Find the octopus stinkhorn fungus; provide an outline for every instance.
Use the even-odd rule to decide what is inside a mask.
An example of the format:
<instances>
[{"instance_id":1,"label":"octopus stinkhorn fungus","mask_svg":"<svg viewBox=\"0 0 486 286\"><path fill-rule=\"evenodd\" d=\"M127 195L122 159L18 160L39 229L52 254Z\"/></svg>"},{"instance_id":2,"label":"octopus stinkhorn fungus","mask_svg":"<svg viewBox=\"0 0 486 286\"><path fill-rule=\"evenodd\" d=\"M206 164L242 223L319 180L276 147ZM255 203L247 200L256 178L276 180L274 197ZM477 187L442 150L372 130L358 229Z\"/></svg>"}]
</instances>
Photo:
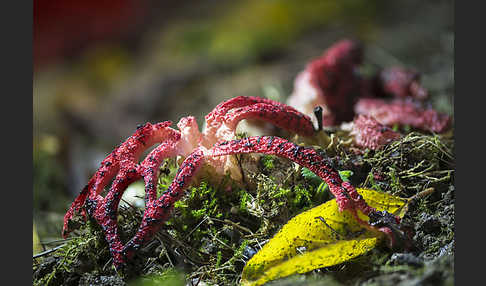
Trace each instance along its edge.
<instances>
[{"instance_id":1,"label":"octopus stinkhorn fungus","mask_svg":"<svg viewBox=\"0 0 486 286\"><path fill-rule=\"evenodd\" d=\"M418 72L401 67L391 67L383 69L371 79L361 77L357 71L362 63L363 55L363 46L356 42L347 39L338 42L327 49L320 58L312 60L301 73L297 75L294 84L294 89L287 103L305 114L311 115L316 106L323 106L322 120L324 126L333 126L352 121L355 116L360 114L371 116L380 123L390 127L396 124L401 125L409 125L422 130L440 133L446 131L450 126L451 119L448 115L439 113L432 109L423 107L423 101L428 98L428 92L420 83L420 76ZM374 141L374 137L362 138L358 141ZM362 132L362 136L366 136L366 132Z\"/></svg>"},{"instance_id":2,"label":"octopus stinkhorn fungus","mask_svg":"<svg viewBox=\"0 0 486 286\"><path fill-rule=\"evenodd\" d=\"M391 142L400 138L401 137L400 133L394 131L389 127L381 124L372 117L364 115L358 115L354 120L352 130L349 134L354 135L354 141L357 146L364 148L368 148L372 150L375 150Z\"/></svg>"},{"instance_id":3,"label":"octopus stinkhorn fungus","mask_svg":"<svg viewBox=\"0 0 486 286\"><path fill-rule=\"evenodd\" d=\"M385 68L375 77L376 89L375 91L376 95L380 95L385 96L390 95L397 98L414 98L420 100L425 100L428 96L428 92L420 83L420 74L416 71L394 66L396 67Z\"/></svg>"},{"instance_id":4,"label":"octopus stinkhorn fungus","mask_svg":"<svg viewBox=\"0 0 486 286\"><path fill-rule=\"evenodd\" d=\"M203 131L199 131L194 117L184 117L177 124L179 131L170 127L171 122L167 121L155 124L147 123L138 127L134 134L112 151L102 162L100 167L74 201L64 217L63 236L66 237L71 230L71 225L74 215L80 213L85 220L89 215L102 227L112 255L114 265L118 270L134 255L135 251L152 239L155 233L168 218L175 202L180 199L203 163L212 165L216 172L226 173L229 162L227 155L246 153L262 153L284 157L308 168L322 178L329 186L336 199L341 211L347 210L353 213L356 219L366 227L380 230L388 235L392 246L396 237L396 226L401 221L391 214L378 212L367 204L350 183L342 181L337 171L328 162L327 157L311 148L300 146L279 137L265 136L235 139L235 130L238 122L244 119L257 119L266 121L294 133L304 136L313 136L320 130L320 126L314 127L310 117L299 112L292 107L271 100L254 97L236 97L220 104L206 116L206 125ZM138 232L125 245L120 239L117 220L118 206L123 193L130 183L143 178L145 185L145 195L146 208ZM164 159L176 156L185 157L172 183L167 190L158 199L156 191L159 168ZM357 214L358 210L376 221L386 220L385 224L372 224L359 218ZM158 144L141 163L137 163L141 154L154 144ZM104 197L100 193L113 180L108 192Z\"/></svg>"},{"instance_id":5,"label":"octopus stinkhorn fungus","mask_svg":"<svg viewBox=\"0 0 486 286\"><path fill-rule=\"evenodd\" d=\"M382 124L389 126L397 125L408 125L418 129L424 130L437 133L441 133L445 131L450 127L451 121L450 117L448 115L439 113L431 108L425 108L421 102L414 101L406 99L396 99L389 101L383 99L371 98L363 98L358 101L354 108L357 114L367 115L372 117Z\"/></svg>"},{"instance_id":6,"label":"octopus stinkhorn fungus","mask_svg":"<svg viewBox=\"0 0 486 286\"><path fill-rule=\"evenodd\" d=\"M167 158L179 156L187 157L195 149L205 152L218 141L235 139L235 131L239 122L244 119L257 119L266 121L296 134L304 136L312 136L315 131L311 119L289 106L271 100L255 97L245 97L241 96L226 101L217 106L206 118L206 128L200 133L195 118L191 116L182 118L177 125L180 131L170 128L171 122L167 121L155 124L148 123L138 127L135 133L111 152L101 163L100 167L74 201L64 217L63 236L67 236L71 230L71 223L74 215L80 213L85 220L86 213L100 224L105 232L113 256L115 259L123 247L117 232L117 212L119 203L123 193L130 184L140 179L144 179L146 195L146 205L150 206L157 199L156 190L160 164ZM239 178L233 170L237 168L227 156L218 158L208 158L207 162L214 167L215 171L222 174L229 172L235 180ZM141 163L137 163L141 154L155 144L160 144L147 155ZM100 195L112 180L113 181L105 197Z\"/></svg>"},{"instance_id":7,"label":"octopus stinkhorn fungus","mask_svg":"<svg viewBox=\"0 0 486 286\"><path fill-rule=\"evenodd\" d=\"M324 52L322 56L312 61L306 66L305 70L298 74L294 83L294 89L287 102L287 103L305 114L311 115L316 106L323 106L323 126L332 126L352 120L354 116L353 105L362 88L363 84L360 76L356 71L362 61L363 57L362 47L358 42L350 40L343 40L336 43Z\"/></svg>"}]
</instances>

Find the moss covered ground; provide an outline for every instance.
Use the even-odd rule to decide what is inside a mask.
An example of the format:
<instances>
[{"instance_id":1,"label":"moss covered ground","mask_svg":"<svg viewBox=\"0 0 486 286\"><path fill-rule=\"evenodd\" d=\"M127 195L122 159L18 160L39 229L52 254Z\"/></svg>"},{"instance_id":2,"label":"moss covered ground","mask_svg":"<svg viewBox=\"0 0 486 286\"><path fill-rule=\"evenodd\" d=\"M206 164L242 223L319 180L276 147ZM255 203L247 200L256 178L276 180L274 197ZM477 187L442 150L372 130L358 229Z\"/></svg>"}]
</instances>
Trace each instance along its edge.
<instances>
[{"instance_id":1,"label":"moss covered ground","mask_svg":"<svg viewBox=\"0 0 486 286\"><path fill-rule=\"evenodd\" d=\"M176 204L171 218L151 242L139 251L125 273L117 273L112 265L107 245L98 226L88 220L71 239L59 242L59 249L33 259L34 285L187 285L238 285L245 262L254 254L292 217L332 198L325 184L316 176L288 160L268 155L238 155L236 158L240 164L244 180L238 183L226 178L216 180L204 172L187 191L183 199ZM392 283L400 285L453 285L454 237L454 170L453 139L450 134L438 135L413 132L377 151L353 152L343 147L334 150L332 161L343 177L358 187L370 188L408 198L420 193L425 194L416 198L403 221L413 232L414 248L409 252L392 252L384 246L375 249L370 253L340 265L317 270L304 275L297 275L271 283L277 285L388 285ZM134 234L142 217L143 209L126 206L120 208L119 220L122 239L126 240ZM159 192L163 192L170 183L177 169L177 161L169 160L163 164L158 187Z\"/></svg>"}]
</instances>

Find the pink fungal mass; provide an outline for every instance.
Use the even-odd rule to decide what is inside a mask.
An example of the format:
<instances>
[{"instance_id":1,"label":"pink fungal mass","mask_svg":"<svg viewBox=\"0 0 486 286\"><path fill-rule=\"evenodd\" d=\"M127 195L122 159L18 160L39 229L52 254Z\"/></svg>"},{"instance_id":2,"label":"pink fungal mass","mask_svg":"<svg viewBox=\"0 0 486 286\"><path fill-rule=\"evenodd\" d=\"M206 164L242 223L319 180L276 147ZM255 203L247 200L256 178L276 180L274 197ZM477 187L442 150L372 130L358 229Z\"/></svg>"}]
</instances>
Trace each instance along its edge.
<instances>
[{"instance_id":1,"label":"pink fungal mass","mask_svg":"<svg viewBox=\"0 0 486 286\"><path fill-rule=\"evenodd\" d=\"M323 110L323 126L330 126L337 125L343 122L351 121L354 115L353 106L363 87L363 83L356 70L362 61L363 55L362 45L354 41L346 39L338 42L333 45L324 52L322 56L312 61L306 66L305 70L297 75L294 84L294 89L287 102L301 112L308 115L312 114L314 107L318 106L322 106Z\"/></svg>"},{"instance_id":2,"label":"pink fungal mass","mask_svg":"<svg viewBox=\"0 0 486 286\"><path fill-rule=\"evenodd\" d=\"M305 114L311 115L316 106L322 106L322 122L324 126L333 126L352 121L355 115L360 114L371 116L381 124L391 126L395 124L402 125L409 125L422 130L440 133L446 131L450 126L450 116L439 113L432 109L423 107L422 101L428 98L428 92L420 83L420 76L418 72L401 67L393 67L382 69L373 79L368 79L359 75L358 70L362 62L363 54L363 47L355 41L347 40L342 40L329 47L321 57L310 62L302 72L297 75L294 84L294 89L287 103ZM396 100L386 101L386 97Z\"/></svg>"},{"instance_id":3,"label":"pink fungal mass","mask_svg":"<svg viewBox=\"0 0 486 286\"><path fill-rule=\"evenodd\" d=\"M402 136L397 132L393 131L391 128L381 124L372 117L365 115L358 115L353 122L353 128L350 134L354 136L354 141L357 146L374 150L378 149L387 144L391 142L400 138Z\"/></svg>"},{"instance_id":4,"label":"pink fungal mass","mask_svg":"<svg viewBox=\"0 0 486 286\"><path fill-rule=\"evenodd\" d=\"M414 98L422 101L428 97L428 92L420 83L420 75L418 72L400 67L392 67L390 68L386 68L379 73L376 79L377 81L376 91L377 95L391 95L398 98Z\"/></svg>"},{"instance_id":5,"label":"pink fungal mass","mask_svg":"<svg viewBox=\"0 0 486 286\"><path fill-rule=\"evenodd\" d=\"M408 125L418 129L439 133L446 131L450 127L451 121L450 117L448 115L439 113L431 108L424 108L420 102L416 102L404 99L395 99L391 101L387 101L383 99L371 98L364 98L359 100L355 106L355 110L356 114L371 116L383 125L392 126L396 124L403 125Z\"/></svg>"}]
</instances>

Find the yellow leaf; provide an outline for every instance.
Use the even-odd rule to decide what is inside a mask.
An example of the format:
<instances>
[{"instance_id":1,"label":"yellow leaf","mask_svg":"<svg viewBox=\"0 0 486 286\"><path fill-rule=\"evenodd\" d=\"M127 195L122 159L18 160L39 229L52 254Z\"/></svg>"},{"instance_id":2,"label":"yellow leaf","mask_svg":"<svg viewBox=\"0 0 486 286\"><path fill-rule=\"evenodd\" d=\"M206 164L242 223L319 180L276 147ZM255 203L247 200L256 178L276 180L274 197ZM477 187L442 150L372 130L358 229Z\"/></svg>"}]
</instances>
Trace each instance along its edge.
<instances>
[{"instance_id":1,"label":"yellow leaf","mask_svg":"<svg viewBox=\"0 0 486 286\"><path fill-rule=\"evenodd\" d=\"M257 280L251 281L242 279L242 285L250 285L254 286L258 285L262 285L267 282L276 279L292 275L297 273L302 274L316 269L339 264L365 253L369 251L375 247L378 241L378 237L366 233L352 240L343 240L332 243L313 251L307 252L301 255L296 256L289 260L283 262L267 270L261 275L257 277Z\"/></svg>"},{"instance_id":2,"label":"yellow leaf","mask_svg":"<svg viewBox=\"0 0 486 286\"><path fill-rule=\"evenodd\" d=\"M304 273L315 269L339 264L367 252L375 247L381 237L381 233L368 230L358 223L348 211L340 212L334 199L294 217L253 257L248 262L243 271L241 284L246 285L261 285L269 281L298 273ZM402 209L407 200L371 190L363 189L357 189L369 205L379 210L384 210L394 213ZM364 219L368 220L367 216L361 215Z\"/></svg>"},{"instance_id":3,"label":"yellow leaf","mask_svg":"<svg viewBox=\"0 0 486 286\"><path fill-rule=\"evenodd\" d=\"M406 199L369 189L357 188L358 193L362 195L368 205L382 211L385 210L391 213L395 213L401 209L407 202L408 200Z\"/></svg>"},{"instance_id":4,"label":"yellow leaf","mask_svg":"<svg viewBox=\"0 0 486 286\"><path fill-rule=\"evenodd\" d=\"M385 210L400 217L404 216L405 212L401 211L406 209L406 204L409 200L402 198L385 193L369 189L357 188L358 193L361 194L369 206L381 211ZM368 220L368 217L358 212L360 218L364 220Z\"/></svg>"}]
</instances>

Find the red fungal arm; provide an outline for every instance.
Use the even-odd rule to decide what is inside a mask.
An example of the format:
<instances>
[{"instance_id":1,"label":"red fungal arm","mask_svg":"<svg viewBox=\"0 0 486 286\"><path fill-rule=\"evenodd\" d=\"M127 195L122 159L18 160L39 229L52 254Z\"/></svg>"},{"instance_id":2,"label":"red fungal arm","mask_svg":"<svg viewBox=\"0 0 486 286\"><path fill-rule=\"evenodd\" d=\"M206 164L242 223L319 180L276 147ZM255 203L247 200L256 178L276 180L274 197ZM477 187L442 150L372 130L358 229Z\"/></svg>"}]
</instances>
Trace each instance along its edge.
<instances>
[{"instance_id":1,"label":"red fungal arm","mask_svg":"<svg viewBox=\"0 0 486 286\"><path fill-rule=\"evenodd\" d=\"M120 200L124 190L132 183L138 179L143 178L145 183L145 198L146 206L151 205L157 198L157 186L160 164L167 158L177 156L177 150L174 144L165 142L154 148L141 164L137 166L139 169L133 169L128 173L119 173L113 184L112 188L103 201L97 204L93 216L102 227L105 232L106 239L109 245L113 258L116 263L120 263L124 261L122 253L123 245L118 235L117 220L117 211Z\"/></svg>"},{"instance_id":2,"label":"red fungal arm","mask_svg":"<svg viewBox=\"0 0 486 286\"><path fill-rule=\"evenodd\" d=\"M247 96L238 96L225 101L219 104L208 114L205 117L206 122L211 123L214 121L219 121L227 113L233 108L242 107L258 103L264 103L279 106L283 108L284 110L294 112L298 112L296 109L283 103L268 99L259 97Z\"/></svg>"},{"instance_id":3,"label":"red fungal arm","mask_svg":"<svg viewBox=\"0 0 486 286\"><path fill-rule=\"evenodd\" d=\"M215 107L206 117L206 125L201 137L199 146L209 149L217 142L223 140L231 140L235 138L235 131L239 122L244 119L257 119L271 123L288 131L305 136L312 136L315 132L312 121L308 116L285 104L264 98L239 96L226 101ZM213 165L219 170L231 168L227 165L224 160L213 160Z\"/></svg>"},{"instance_id":4,"label":"red fungal arm","mask_svg":"<svg viewBox=\"0 0 486 286\"><path fill-rule=\"evenodd\" d=\"M330 164L327 158L312 148L299 146L285 139L272 136L259 136L255 137L250 137L239 140L228 141L217 144L213 149L209 150L208 155L215 156L230 155L244 153L261 153L283 157L291 160L309 169L324 180L328 185L331 191L336 198L338 204L341 211L346 209L350 210L356 208L367 214L375 209L368 206L361 196L357 192L348 182L343 182L338 173Z\"/></svg>"},{"instance_id":5,"label":"red fungal arm","mask_svg":"<svg viewBox=\"0 0 486 286\"><path fill-rule=\"evenodd\" d=\"M420 103L401 99L396 99L389 102L381 99L363 98L358 101L355 107L355 112L358 114L367 115L373 117L380 123L389 126L396 124L403 125L409 125L416 128L428 131L439 133L446 131L450 127L451 121L450 117L445 114L441 114L434 110L423 108Z\"/></svg>"},{"instance_id":6,"label":"red fungal arm","mask_svg":"<svg viewBox=\"0 0 486 286\"><path fill-rule=\"evenodd\" d=\"M165 159L177 156L177 151L173 144L167 143L162 143L153 150L145 159L140 165L140 172L145 182L146 202L146 206L157 199L157 194L156 189L158 180L159 172L159 167Z\"/></svg>"},{"instance_id":7,"label":"red fungal arm","mask_svg":"<svg viewBox=\"0 0 486 286\"><path fill-rule=\"evenodd\" d=\"M79 212L82 206L86 204L87 210L94 213L96 209L101 207L103 198L99 195L118 172L119 174L106 198L113 199L113 204L107 206L113 209L117 208L119 200L127 185L124 181L127 178L141 176L136 164L140 155L148 148L158 142L170 142L176 149L176 143L180 138L179 132L169 127L172 123L168 121L152 125L148 123L137 128L136 132L120 145L112 151L112 153L105 158L96 172L85 187L74 201L64 217L64 222L62 235L65 237L70 233L69 222L75 213ZM86 218L85 213L82 212L85 220Z\"/></svg>"},{"instance_id":8,"label":"red fungal arm","mask_svg":"<svg viewBox=\"0 0 486 286\"><path fill-rule=\"evenodd\" d=\"M400 138L400 134L392 130L391 128L381 124L370 116L362 115L358 115L353 122L353 128L350 135L354 135L354 140L356 145L360 147L368 148L372 150L376 150L389 143Z\"/></svg>"},{"instance_id":9,"label":"red fungal arm","mask_svg":"<svg viewBox=\"0 0 486 286\"><path fill-rule=\"evenodd\" d=\"M137 233L124 247L122 253L118 253L116 258L114 258L114 264L116 268L123 265L126 259L130 259L138 249L149 241L168 218L175 202L179 200L193 177L203 162L204 156L202 149L198 148L188 156L181 165L173 181L167 190L162 194L160 198L148 204L145 211L141 224Z\"/></svg>"},{"instance_id":10,"label":"red fungal arm","mask_svg":"<svg viewBox=\"0 0 486 286\"><path fill-rule=\"evenodd\" d=\"M206 126L204 131L205 139L212 146L219 138L216 137L216 134L219 128L226 122L227 118L225 117L232 109L239 108L248 107L257 104L266 104L269 106L273 106L280 109L279 113L280 112L284 113L288 113L292 115L301 114L296 109L288 105L279 102L264 98L256 97L239 96L239 97L232 98L217 105L209 114L205 116ZM269 120L272 116L271 112L267 117L264 112L262 115L262 119ZM246 119L241 116L239 120Z\"/></svg>"},{"instance_id":11,"label":"red fungal arm","mask_svg":"<svg viewBox=\"0 0 486 286\"><path fill-rule=\"evenodd\" d=\"M109 155L102 161L101 166L89 181L87 185L83 188L70 207L64 217L64 221L63 225L62 236L66 238L70 231L69 223L75 214L81 212L82 215L85 221L86 220L86 216L85 212L82 208L85 204L87 198L90 193L97 192L94 190L103 190L104 188L114 176L115 176L119 169L119 162L114 159L115 151L114 151Z\"/></svg>"},{"instance_id":12,"label":"red fungal arm","mask_svg":"<svg viewBox=\"0 0 486 286\"><path fill-rule=\"evenodd\" d=\"M234 130L239 122L244 119L257 119L269 122L281 128L303 136L311 136L315 134L315 130L310 117L299 112L279 105L275 105L264 103L259 103L234 109L229 113L224 116L225 123L229 128Z\"/></svg>"}]
</instances>

